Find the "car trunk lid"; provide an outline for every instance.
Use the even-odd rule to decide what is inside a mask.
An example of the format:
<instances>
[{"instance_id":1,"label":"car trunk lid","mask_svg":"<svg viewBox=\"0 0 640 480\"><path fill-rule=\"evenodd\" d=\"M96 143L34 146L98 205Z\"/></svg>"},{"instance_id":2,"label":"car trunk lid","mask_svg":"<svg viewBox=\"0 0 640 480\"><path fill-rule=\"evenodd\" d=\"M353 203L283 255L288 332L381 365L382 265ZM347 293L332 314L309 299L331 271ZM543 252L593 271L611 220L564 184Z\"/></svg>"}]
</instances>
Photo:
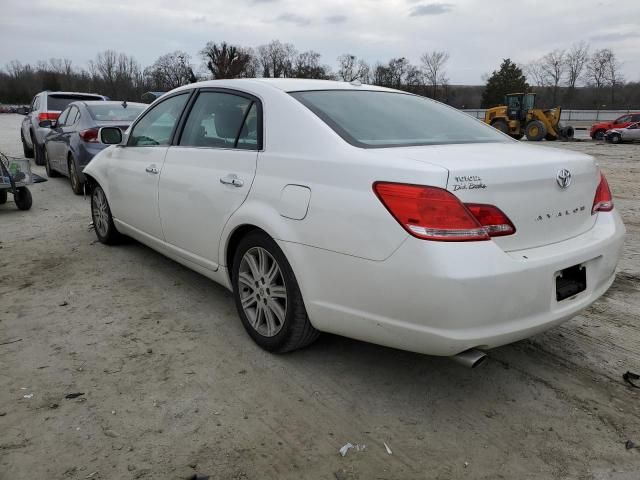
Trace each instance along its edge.
<instances>
[{"instance_id":1,"label":"car trunk lid","mask_svg":"<svg viewBox=\"0 0 640 480\"><path fill-rule=\"evenodd\" d=\"M599 170L593 158L586 155L552 148L511 143L505 144L445 145L401 148L404 157L441 166L449 171L447 189L465 203L477 203L494 205L503 211L515 225L516 234L493 238L505 251L525 249L558 242L580 235L593 227L596 216L590 214L596 189L599 182Z\"/></svg>"}]
</instances>

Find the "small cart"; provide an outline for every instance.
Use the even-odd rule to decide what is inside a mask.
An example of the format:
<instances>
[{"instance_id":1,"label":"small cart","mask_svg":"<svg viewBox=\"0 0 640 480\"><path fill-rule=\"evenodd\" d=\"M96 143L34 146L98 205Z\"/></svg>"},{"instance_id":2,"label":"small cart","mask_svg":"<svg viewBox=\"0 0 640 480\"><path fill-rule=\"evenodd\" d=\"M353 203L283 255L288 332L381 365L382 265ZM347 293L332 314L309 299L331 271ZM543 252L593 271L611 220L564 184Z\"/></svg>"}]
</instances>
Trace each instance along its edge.
<instances>
[{"instance_id":1,"label":"small cart","mask_svg":"<svg viewBox=\"0 0 640 480\"><path fill-rule=\"evenodd\" d=\"M16 206L21 210L29 210L32 205L32 197L27 185L34 183L34 176L31 171L30 163L28 159L16 158L5 155L0 152L0 204L6 203L9 191L13 194Z\"/></svg>"}]
</instances>

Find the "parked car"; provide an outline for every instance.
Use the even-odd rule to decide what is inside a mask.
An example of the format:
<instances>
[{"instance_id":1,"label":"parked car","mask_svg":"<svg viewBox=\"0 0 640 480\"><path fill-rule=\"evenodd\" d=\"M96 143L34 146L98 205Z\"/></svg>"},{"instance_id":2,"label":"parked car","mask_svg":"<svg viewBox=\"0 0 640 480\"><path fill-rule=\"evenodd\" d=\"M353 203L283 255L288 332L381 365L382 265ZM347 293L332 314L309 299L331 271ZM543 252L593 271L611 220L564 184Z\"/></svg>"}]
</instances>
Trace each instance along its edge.
<instances>
[{"instance_id":1,"label":"parked car","mask_svg":"<svg viewBox=\"0 0 640 480\"><path fill-rule=\"evenodd\" d=\"M640 141L640 122L636 122L631 124L626 127L622 128L617 128L609 130L605 133L605 140L612 143L620 143L627 142Z\"/></svg>"},{"instance_id":2,"label":"parked car","mask_svg":"<svg viewBox=\"0 0 640 480\"><path fill-rule=\"evenodd\" d=\"M631 113L622 116L610 122L602 122L594 124L591 128L590 133L591 138L595 140L603 140L607 131L611 129L624 128L630 125L631 123L640 121L640 113Z\"/></svg>"},{"instance_id":3,"label":"parked car","mask_svg":"<svg viewBox=\"0 0 640 480\"><path fill-rule=\"evenodd\" d=\"M100 141L98 134L101 127L108 126L126 130L129 126L147 106L146 104L109 101L74 101L61 113L57 120L45 120L39 123L42 128L48 128L49 132L45 138L44 153L46 172L49 177L55 177L61 174L69 177L72 189L77 195L84 192L84 177L82 170L96 154L107 146Z\"/></svg>"},{"instance_id":4,"label":"parked car","mask_svg":"<svg viewBox=\"0 0 640 480\"><path fill-rule=\"evenodd\" d=\"M72 101L85 100L104 100L107 98L102 95L72 92L58 92L44 91L35 95L27 112L25 117L22 122L20 134L23 147L23 153L26 158L35 158L36 165L44 165L44 138L49 132L48 128L39 126L40 122L47 120L51 121L57 119L60 114Z\"/></svg>"},{"instance_id":5,"label":"parked car","mask_svg":"<svg viewBox=\"0 0 640 480\"><path fill-rule=\"evenodd\" d=\"M117 144L100 152L84 170L92 187L91 208L96 235L102 243L115 243L121 234L128 235L231 289L244 328L266 350L284 352L308 345L323 331L397 348L435 355L452 355L471 366L484 359L484 350L528 337L571 318L602 295L613 282L625 232L605 178L591 155L522 144L454 109L431 100L395 90L357 84L299 79L243 79L200 82L176 89L155 101L123 135L119 129L102 127L102 142Z\"/></svg>"}]
</instances>

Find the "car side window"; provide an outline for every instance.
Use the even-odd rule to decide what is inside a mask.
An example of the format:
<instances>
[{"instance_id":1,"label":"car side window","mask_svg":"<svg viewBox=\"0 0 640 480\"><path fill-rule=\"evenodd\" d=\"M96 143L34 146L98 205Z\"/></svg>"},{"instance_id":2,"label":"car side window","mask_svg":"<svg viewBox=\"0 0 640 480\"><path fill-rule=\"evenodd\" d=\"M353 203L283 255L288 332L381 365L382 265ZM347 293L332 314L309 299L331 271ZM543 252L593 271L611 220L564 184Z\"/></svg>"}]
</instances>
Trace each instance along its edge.
<instances>
[{"instance_id":1,"label":"car side window","mask_svg":"<svg viewBox=\"0 0 640 480\"><path fill-rule=\"evenodd\" d=\"M619 124L631 121L631 117L630 115L626 115L626 116L621 117L617 120L614 122L617 124Z\"/></svg>"},{"instance_id":2,"label":"car side window","mask_svg":"<svg viewBox=\"0 0 640 480\"><path fill-rule=\"evenodd\" d=\"M39 109L40 103L40 98L41 97L37 96L34 98L32 110L35 111L36 111Z\"/></svg>"},{"instance_id":3,"label":"car side window","mask_svg":"<svg viewBox=\"0 0 640 480\"><path fill-rule=\"evenodd\" d=\"M229 93L204 91L199 94L190 112L186 122L179 142L179 146L237 149L258 150L257 105L252 99Z\"/></svg>"},{"instance_id":4,"label":"car side window","mask_svg":"<svg viewBox=\"0 0 640 480\"><path fill-rule=\"evenodd\" d=\"M630 121L636 122L640 122L640 114L635 114L637 115L632 115L632 120Z\"/></svg>"},{"instance_id":5,"label":"car side window","mask_svg":"<svg viewBox=\"0 0 640 480\"><path fill-rule=\"evenodd\" d=\"M66 125L66 121L71 108L67 108L61 113L56 122L56 127L61 127Z\"/></svg>"},{"instance_id":6,"label":"car side window","mask_svg":"<svg viewBox=\"0 0 640 480\"><path fill-rule=\"evenodd\" d=\"M176 124L190 95L186 92L185 93L171 97L157 104L140 119L133 128L128 141L128 146L154 146L169 145Z\"/></svg>"},{"instance_id":7,"label":"car side window","mask_svg":"<svg viewBox=\"0 0 640 480\"><path fill-rule=\"evenodd\" d=\"M78 116L79 111L78 111L77 107L73 106L71 107L70 108L69 113L65 122L65 126L71 126L75 124Z\"/></svg>"}]
</instances>

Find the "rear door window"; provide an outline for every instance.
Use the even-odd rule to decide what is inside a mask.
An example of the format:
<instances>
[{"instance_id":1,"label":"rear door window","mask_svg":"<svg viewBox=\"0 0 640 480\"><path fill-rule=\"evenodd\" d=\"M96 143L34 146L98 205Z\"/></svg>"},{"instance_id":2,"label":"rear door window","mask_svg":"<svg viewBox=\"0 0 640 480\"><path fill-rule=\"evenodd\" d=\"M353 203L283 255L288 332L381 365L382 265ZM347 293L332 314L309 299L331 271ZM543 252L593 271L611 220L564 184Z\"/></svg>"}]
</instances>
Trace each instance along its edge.
<instances>
[{"instance_id":1,"label":"rear door window","mask_svg":"<svg viewBox=\"0 0 640 480\"><path fill-rule=\"evenodd\" d=\"M204 91L200 93L190 112L179 142L179 146L238 149L258 150L257 133L257 111L254 105L254 101L245 97L228 93ZM251 116L251 125L247 122Z\"/></svg>"},{"instance_id":2,"label":"rear door window","mask_svg":"<svg viewBox=\"0 0 640 480\"><path fill-rule=\"evenodd\" d=\"M75 124L78 119L79 115L79 111L77 107L73 106L70 109L69 114L66 120L65 125L66 126L71 126Z\"/></svg>"},{"instance_id":3,"label":"rear door window","mask_svg":"<svg viewBox=\"0 0 640 480\"><path fill-rule=\"evenodd\" d=\"M151 146L168 145L170 144L174 129L189 97L189 93L185 92L186 93L173 96L159 103L145 113L143 117L135 124L130 135L128 143L129 146Z\"/></svg>"},{"instance_id":4,"label":"rear door window","mask_svg":"<svg viewBox=\"0 0 640 480\"><path fill-rule=\"evenodd\" d=\"M57 126L60 127L65 126L68 115L71 109L69 108L68 108L61 113L57 120Z\"/></svg>"}]
</instances>

